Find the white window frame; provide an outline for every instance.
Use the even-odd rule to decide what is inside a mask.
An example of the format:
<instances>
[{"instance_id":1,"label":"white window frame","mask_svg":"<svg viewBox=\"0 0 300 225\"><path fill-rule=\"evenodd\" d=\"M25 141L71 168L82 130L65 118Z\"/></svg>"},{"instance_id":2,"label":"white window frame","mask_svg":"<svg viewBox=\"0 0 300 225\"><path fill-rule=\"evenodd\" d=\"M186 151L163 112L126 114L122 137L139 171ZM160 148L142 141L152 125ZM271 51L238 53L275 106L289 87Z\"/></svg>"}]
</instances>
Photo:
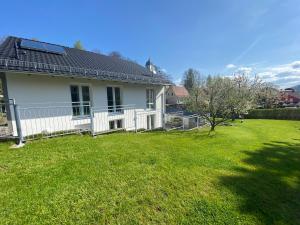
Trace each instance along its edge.
<instances>
[{"instance_id":1,"label":"white window frame","mask_svg":"<svg viewBox=\"0 0 300 225\"><path fill-rule=\"evenodd\" d=\"M147 110L155 110L156 108L156 98L155 89L153 88L147 88L146 91L146 106ZM148 103L148 96L147 98L148 94L147 93L149 90L151 94L151 90L153 95L152 97L153 97L152 101L153 100L151 103L151 96Z\"/></svg>"},{"instance_id":2,"label":"white window frame","mask_svg":"<svg viewBox=\"0 0 300 225\"><path fill-rule=\"evenodd\" d=\"M120 111L120 109L118 110L117 108L115 94L115 89L118 88L120 89L120 99L121 105L118 105L122 107L123 103L123 94L122 87L120 86L113 85L109 85L107 86L106 87L106 99L108 111L110 113L121 113L123 112L122 108ZM107 88L112 88L113 100L113 104L112 109L109 108L108 101Z\"/></svg>"},{"instance_id":3,"label":"white window frame","mask_svg":"<svg viewBox=\"0 0 300 225\"><path fill-rule=\"evenodd\" d=\"M89 110L91 110L90 108L92 104L92 89L90 84L86 83L71 83L69 86L70 95L71 99L72 111L72 116L75 117L88 117L90 116L90 112L89 114L84 114L84 107L87 106L89 107ZM77 86L79 91L79 103L79 115L74 115L73 110L73 104L72 99L71 86ZM88 87L89 89L89 95L90 101L85 105L83 101L82 88L83 87Z\"/></svg>"}]
</instances>

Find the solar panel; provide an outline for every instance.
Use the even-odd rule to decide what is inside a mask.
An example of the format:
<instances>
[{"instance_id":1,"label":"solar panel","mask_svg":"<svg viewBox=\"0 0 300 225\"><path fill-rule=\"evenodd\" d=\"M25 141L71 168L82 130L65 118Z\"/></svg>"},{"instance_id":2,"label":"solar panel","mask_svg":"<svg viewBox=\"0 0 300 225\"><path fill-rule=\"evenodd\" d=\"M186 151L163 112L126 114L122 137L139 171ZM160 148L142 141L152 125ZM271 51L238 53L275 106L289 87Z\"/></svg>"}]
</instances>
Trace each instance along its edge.
<instances>
[{"instance_id":1,"label":"solar panel","mask_svg":"<svg viewBox=\"0 0 300 225\"><path fill-rule=\"evenodd\" d=\"M28 40L22 39L21 42L20 47L26 49L35 50L45 52L60 54L64 54L65 52L64 48L60 46L56 45L39 42L38 41Z\"/></svg>"}]
</instances>

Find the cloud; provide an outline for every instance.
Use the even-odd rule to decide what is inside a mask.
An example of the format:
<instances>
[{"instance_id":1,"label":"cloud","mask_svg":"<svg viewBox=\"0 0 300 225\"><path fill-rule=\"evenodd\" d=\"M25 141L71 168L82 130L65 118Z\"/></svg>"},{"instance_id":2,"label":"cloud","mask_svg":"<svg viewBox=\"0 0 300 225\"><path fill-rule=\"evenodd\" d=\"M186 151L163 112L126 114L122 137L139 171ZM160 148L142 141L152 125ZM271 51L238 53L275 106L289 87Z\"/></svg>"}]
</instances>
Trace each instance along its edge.
<instances>
[{"instance_id":1,"label":"cloud","mask_svg":"<svg viewBox=\"0 0 300 225\"><path fill-rule=\"evenodd\" d=\"M175 85L180 86L181 84L181 80L182 82L181 78L178 78L174 81Z\"/></svg>"},{"instance_id":2,"label":"cloud","mask_svg":"<svg viewBox=\"0 0 300 225\"><path fill-rule=\"evenodd\" d=\"M294 62L287 64L279 65L262 69L261 70L257 75L262 79L268 82L271 82L278 85L282 87L291 87L295 85L300 84L300 61L294 61Z\"/></svg>"},{"instance_id":3,"label":"cloud","mask_svg":"<svg viewBox=\"0 0 300 225\"><path fill-rule=\"evenodd\" d=\"M160 68L160 71L164 72L162 73L167 73L167 70L163 68Z\"/></svg>"},{"instance_id":4,"label":"cloud","mask_svg":"<svg viewBox=\"0 0 300 225\"><path fill-rule=\"evenodd\" d=\"M237 67L233 64L228 64L227 66L226 64L226 69L232 69Z\"/></svg>"},{"instance_id":5,"label":"cloud","mask_svg":"<svg viewBox=\"0 0 300 225\"><path fill-rule=\"evenodd\" d=\"M252 67L239 67L235 72L235 73L249 75L252 73L253 69Z\"/></svg>"}]
</instances>

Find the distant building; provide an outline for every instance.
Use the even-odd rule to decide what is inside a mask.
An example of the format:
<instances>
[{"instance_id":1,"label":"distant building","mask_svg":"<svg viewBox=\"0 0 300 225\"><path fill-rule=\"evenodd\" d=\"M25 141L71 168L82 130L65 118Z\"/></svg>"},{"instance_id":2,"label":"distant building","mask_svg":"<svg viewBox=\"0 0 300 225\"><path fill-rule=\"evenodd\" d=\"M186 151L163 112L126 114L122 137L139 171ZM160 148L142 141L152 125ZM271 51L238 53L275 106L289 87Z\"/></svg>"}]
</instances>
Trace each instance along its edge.
<instances>
[{"instance_id":1,"label":"distant building","mask_svg":"<svg viewBox=\"0 0 300 225\"><path fill-rule=\"evenodd\" d=\"M170 105L182 105L184 102L184 98L188 97L189 95L188 91L186 89L184 86L171 86L167 89L166 94L166 103Z\"/></svg>"},{"instance_id":2,"label":"distant building","mask_svg":"<svg viewBox=\"0 0 300 225\"><path fill-rule=\"evenodd\" d=\"M291 88L287 88L285 89L280 91L280 102L285 106L295 106L299 104L300 104L300 97L299 93L296 92L295 89Z\"/></svg>"}]
</instances>

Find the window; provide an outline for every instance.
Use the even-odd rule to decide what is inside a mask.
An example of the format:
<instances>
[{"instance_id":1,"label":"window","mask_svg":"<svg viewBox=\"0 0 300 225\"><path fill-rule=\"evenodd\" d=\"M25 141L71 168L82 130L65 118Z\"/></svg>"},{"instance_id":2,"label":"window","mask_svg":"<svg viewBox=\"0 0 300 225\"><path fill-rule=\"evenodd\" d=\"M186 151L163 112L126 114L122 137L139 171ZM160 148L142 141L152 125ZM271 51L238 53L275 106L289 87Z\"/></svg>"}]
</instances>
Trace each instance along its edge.
<instances>
[{"instance_id":1,"label":"window","mask_svg":"<svg viewBox=\"0 0 300 225\"><path fill-rule=\"evenodd\" d=\"M107 87L107 96L108 112L121 112L122 110L121 92L119 87Z\"/></svg>"},{"instance_id":2,"label":"window","mask_svg":"<svg viewBox=\"0 0 300 225\"><path fill-rule=\"evenodd\" d=\"M109 121L109 128L110 130L114 130L115 128L115 121Z\"/></svg>"},{"instance_id":3,"label":"window","mask_svg":"<svg viewBox=\"0 0 300 225\"><path fill-rule=\"evenodd\" d=\"M73 116L89 115L90 113L90 93L89 86L71 85L70 88L71 93L72 109Z\"/></svg>"},{"instance_id":4,"label":"window","mask_svg":"<svg viewBox=\"0 0 300 225\"><path fill-rule=\"evenodd\" d=\"M147 109L155 109L155 101L154 90L152 89L147 89L146 92L146 105Z\"/></svg>"},{"instance_id":5,"label":"window","mask_svg":"<svg viewBox=\"0 0 300 225\"><path fill-rule=\"evenodd\" d=\"M115 120L109 121L109 128L110 130L121 129L123 128L123 120L119 119L121 120Z\"/></svg>"}]
</instances>

